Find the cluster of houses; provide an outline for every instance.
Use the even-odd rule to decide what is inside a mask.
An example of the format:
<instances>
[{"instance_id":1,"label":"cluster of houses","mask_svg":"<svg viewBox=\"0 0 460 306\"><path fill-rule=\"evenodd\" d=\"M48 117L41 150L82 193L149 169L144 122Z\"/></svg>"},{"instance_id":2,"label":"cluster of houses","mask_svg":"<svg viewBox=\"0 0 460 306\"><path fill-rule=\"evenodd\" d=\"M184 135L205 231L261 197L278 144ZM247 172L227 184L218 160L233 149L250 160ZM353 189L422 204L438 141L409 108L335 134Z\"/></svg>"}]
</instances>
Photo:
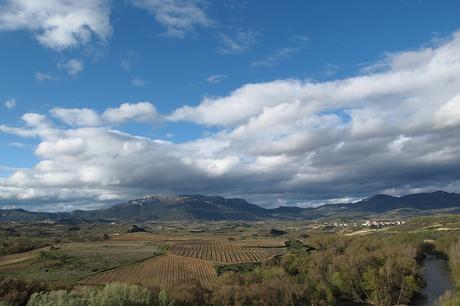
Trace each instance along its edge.
<instances>
[{"instance_id":1,"label":"cluster of houses","mask_svg":"<svg viewBox=\"0 0 460 306\"><path fill-rule=\"evenodd\" d=\"M331 223L325 222L321 223L315 223L309 226L312 229L320 229L324 230L338 228L342 228L357 227L358 225L358 223L353 223L333 222Z\"/></svg>"},{"instance_id":2,"label":"cluster of houses","mask_svg":"<svg viewBox=\"0 0 460 306\"><path fill-rule=\"evenodd\" d=\"M401 225L405 223L405 221L397 220L367 220L361 225L364 226L374 228L380 228L386 226L394 226Z\"/></svg>"},{"instance_id":3,"label":"cluster of houses","mask_svg":"<svg viewBox=\"0 0 460 306\"><path fill-rule=\"evenodd\" d=\"M401 225L405 223L405 221L397 220L366 220L362 223L356 222L332 222L316 223L311 226L312 229L322 229L322 230L342 228L344 229L349 228L354 228L362 226L372 228L380 228L390 226L394 226Z\"/></svg>"}]
</instances>

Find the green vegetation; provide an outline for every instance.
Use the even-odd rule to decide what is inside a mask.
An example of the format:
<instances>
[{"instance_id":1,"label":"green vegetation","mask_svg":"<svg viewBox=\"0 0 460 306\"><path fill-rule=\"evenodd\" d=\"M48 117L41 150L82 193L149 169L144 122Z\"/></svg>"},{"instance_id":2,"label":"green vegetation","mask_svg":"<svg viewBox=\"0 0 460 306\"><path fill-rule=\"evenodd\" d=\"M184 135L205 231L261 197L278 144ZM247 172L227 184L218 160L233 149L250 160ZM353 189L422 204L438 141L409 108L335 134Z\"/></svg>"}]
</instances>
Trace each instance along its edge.
<instances>
[{"instance_id":1,"label":"green vegetation","mask_svg":"<svg viewBox=\"0 0 460 306\"><path fill-rule=\"evenodd\" d=\"M220 265L216 265L215 267L216 271L219 276L227 272L242 273L248 273L261 266L261 263L248 262L246 263L230 264Z\"/></svg>"},{"instance_id":2,"label":"green vegetation","mask_svg":"<svg viewBox=\"0 0 460 306\"><path fill-rule=\"evenodd\" d=\"M100 241L102 242L78 243L71 243L57 246L47 250L40 251L35 258L28 260L22 264L20 269L12 269L8 266L4 267L0 266L0 275L5 275L21 278L25 278L51 282L74 284L80 279L91 274L131 264L163 253L164 249L149 242L138 243L132 242Z\"/></svg>"},{"instance_id":3,"label":"green vegetation","mask_svg":"<svg viewBox=\"0 0 460 306\"><path fill-rule=\"evenodd\" d=\"M74 306L145 306L158 304L150 291L144 288L136 286L131 286L123 284L114 283L106 286L102 289L92 288L85 288L79 291L70 291L62 290L47 292L38 292L33 294L27 304L27 306L71 305Z\"/></svg>"},{"instance_id":4,"label":"green vegetation","mask_svg":"<svg viewBox=\"0 0 460 306\"><path fill-rule=\"evenodd\" d=\"M0 255L5 255L28 251L53 245L72 242L95 242L108 240L111 235L126 231L129 226L123 225L108 225L102 224L98 225L86 224L74 225L76 224L58 224L36 223L17 223L13 224L5 223L0 223Z\"/></svg>"},{"instance_id":5,"label":"green vegetation","mask_svg":"<svg viewBox=\"0 0 460 306\"><path fill-rule=\"evenodd\" d=\"M460 241L455 241L457 242L452 243L450 247L448 252L449 262L451 268L452 274L453 279L457 289L448 292L439 299L438 304L442 306L453 306L460 305Z\"/></svg>"},{"instance_id":6,"label":"green vegetation","mask_svg":"<svg viewBox=\"0 0 460 306\"><path fill-rule=\"evenodd\" d=\"M9 278L0 278L0 305L18 306L25 305L33 293L45 290L50 290L51 288L44 283L35 281L31 281L19 279Z\"/></svg>"}]
</instances>

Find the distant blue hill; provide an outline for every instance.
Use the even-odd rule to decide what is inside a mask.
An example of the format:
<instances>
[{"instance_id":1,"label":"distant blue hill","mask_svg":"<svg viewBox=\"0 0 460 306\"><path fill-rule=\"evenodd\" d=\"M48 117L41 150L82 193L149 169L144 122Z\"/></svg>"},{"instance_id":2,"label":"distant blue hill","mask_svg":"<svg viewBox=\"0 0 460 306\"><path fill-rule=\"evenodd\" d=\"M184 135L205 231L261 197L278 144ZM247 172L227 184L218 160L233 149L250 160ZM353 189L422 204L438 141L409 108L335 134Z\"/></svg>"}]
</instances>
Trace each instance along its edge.
<instances>
[{"instance_id":1,"label":"distant blue hill","mask_svg":"<svg viewBox=\"0 0 460 306\"><path fill-rule=\"evenodd\" d=\"M187 195L169 196L150 196L121 203L105 209L91 210L78 210L67 213L62 212L58 213L32 212L21 209L9 209L0 210L0 222L14 221L19 222L51 220L58 222L83 222L138 221L138 222L155 220L162 221L176 221L199 220L207 221L236 220L247 221L277 219L314 219L328 217L338 217L343 216L348 217L395 213L415 215L420 214L427 214L445 211L456 213L460 212L460 194L437 191L432 193L420 193L397 197L381 194L372 196L357 202L349 203L325 205L314 208L289 207L285 206L273 209L266 209L238 198L227 199L219 196Z\"/></svg>"}]
</instances>

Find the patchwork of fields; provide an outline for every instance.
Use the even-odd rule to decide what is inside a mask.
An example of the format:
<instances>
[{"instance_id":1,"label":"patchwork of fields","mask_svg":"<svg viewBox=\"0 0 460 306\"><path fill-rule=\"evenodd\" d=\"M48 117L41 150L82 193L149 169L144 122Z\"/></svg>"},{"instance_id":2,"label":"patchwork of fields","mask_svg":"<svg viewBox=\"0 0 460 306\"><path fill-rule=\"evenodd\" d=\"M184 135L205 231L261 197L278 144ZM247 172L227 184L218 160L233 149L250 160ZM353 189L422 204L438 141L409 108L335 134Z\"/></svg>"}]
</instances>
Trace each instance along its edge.
<instances>
[{"instance_id":1,"label":"patchwork of fields","mask_svg":"<svg viewBox=\"0 0 460 306\"><path fill-rule=\"evenodd\" d=\"M141 285L145 287L153 287L168 288L191 279L197 280L205 286L210 288L217 278L216 269L226 265L238 265L248 263L260 263L285 252L285 239L265 237L255 239L235 238L228 234L198 233L154 233L144 232L121 234L116 231L125 229L121 227L108 228L111 232L110 239L88 242L64 242L26 252L0 256L0 276L10 276L64 284L99 285L114 282L121 282ZM54 225L49 226L54 229Z\"/></svg>"},{"instance_id":2,"label":"patchwork of fields","mask_svg":"<svg viewBox=\"0 0 460 306\"><path fill-rule=\"evenodd\" d=\"M203 239L195 239L174 241L169 237L144 235L127 235L118 239L126 239L132 242L136 236L141 238L140 241L153 241L162 242L169 241L170 247L166 254L132 265L95 274L80 281L81 285L99 285L114 282L122 282L141 285L145 287L152 287L169 288L191 279L197 280L205 286L210 287L217 277L214 264L234 264L252 262L262 262L284 252L284 240L275 239L231 241L220 239L207 240Z\"/></svg>"}]
</instances>

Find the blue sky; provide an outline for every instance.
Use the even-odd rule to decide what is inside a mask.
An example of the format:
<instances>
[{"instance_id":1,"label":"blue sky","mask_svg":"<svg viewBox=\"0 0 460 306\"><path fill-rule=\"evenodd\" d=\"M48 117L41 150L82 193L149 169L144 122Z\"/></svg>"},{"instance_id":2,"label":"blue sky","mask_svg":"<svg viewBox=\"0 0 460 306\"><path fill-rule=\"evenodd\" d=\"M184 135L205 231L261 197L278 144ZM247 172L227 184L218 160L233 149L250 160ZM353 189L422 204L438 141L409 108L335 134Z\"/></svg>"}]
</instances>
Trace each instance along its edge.
<instances>
[{"instance_id":1,"label":"blue sky","mask_svg":"<svg viewBox=\"0 0 460 306\"><path fill-rule=\"evenodd\" d=\"M421 113L414 121L425 119L427 115L418 110L429 103L433 110L456 114L456 91L444 83L456 72L438 78L432 93L413 84L404 89L392 89L388 81L388 92L359 96L360 89L342 102L339 86L357 79L397 76L404 69L418 76L439 56L456 46L457 32L460 28L460 3L456 1L244 1L109 0L80 1L47 0L34 5L32 0L0 0L0 127L0 196L5 206L21 205L21 200L50 200L45 209L67 209L152 193L220 193L230 196L244 196L268 206L284 203L298 205L357 198L381 191L396 193L441 188L455 190L459 178L446 170L445 158L429 165L411 163L410 154L433 156L441 154L431 147L419 148L422 152L403 152L391 156L395 169L370 182L374 165L391 158L376 156L362 172L370 174L344 180L342 170L354 167L361 155L349 149L345 153L350 155L339 164L332 148L349 145L357 148L371 142L386 149L405 141L423 141L419 137L430 137L435 133L443 151L457 146L447 141L456 125L455 117L446 132L431 127L404 126L397 117L403 114ZM164 169L152 168L150 172L125 181L112 173L118 162L130 164L124 157L112 164L99 162L109 157L107 152L94 151L90 143L90 132L83 137L79 130L85 128L124 133L136 141L141 138L148 142L142 156L147 162L168 160ZM98 168L100 186L93 188L81 176L66 183L46 181L47 175L72 173L76 168ZM56 117L54 109L88 109L98 118L91 124L69 124L69 114ZM252 132L251 127L271 112L285 117ZM127 116L117 113L117 118L104 115L107 109L116 109L124 104L133 106ZM80 140L93 151L58 151L69 142L80 145ZM41 127L20 118L26 113L43 116ZM319 97L309 91L312 84L333 88ZM34 130L40 135L24 137L10 128ZM395 112L376 115L383 104L391 105ZM67 196L75 190L87 190L84 197L77 199ZM53 133L38 133L46 120ZM184 173L157 181L167 171ZM55 165L70 160L73 169ZM313 160L317 155L330 156L333 160ZM321 144L324 133L331 137L329 144ZM168 155L156 152L164 145L168 146ZM357 136L350 136L358 127L366 130ZM389 131L384 135L375 135L373 129ZM44 162L58 168L42 170ZM318 102L324 106L311 110L311 105ZM441 86L448 86L449 90L439 94ZM151 184L141 185L139 181L152 180ZM305 129L306 134L297 136L299 129ZM290 110L301 117L288 116ZM340 101L333 105L325 105L336 99ZM381 80L370 80L385 87ZM432 100L421 101L422 94ZM361 180L370 183L363 187Z\"/></svg>"}]
</instances>

